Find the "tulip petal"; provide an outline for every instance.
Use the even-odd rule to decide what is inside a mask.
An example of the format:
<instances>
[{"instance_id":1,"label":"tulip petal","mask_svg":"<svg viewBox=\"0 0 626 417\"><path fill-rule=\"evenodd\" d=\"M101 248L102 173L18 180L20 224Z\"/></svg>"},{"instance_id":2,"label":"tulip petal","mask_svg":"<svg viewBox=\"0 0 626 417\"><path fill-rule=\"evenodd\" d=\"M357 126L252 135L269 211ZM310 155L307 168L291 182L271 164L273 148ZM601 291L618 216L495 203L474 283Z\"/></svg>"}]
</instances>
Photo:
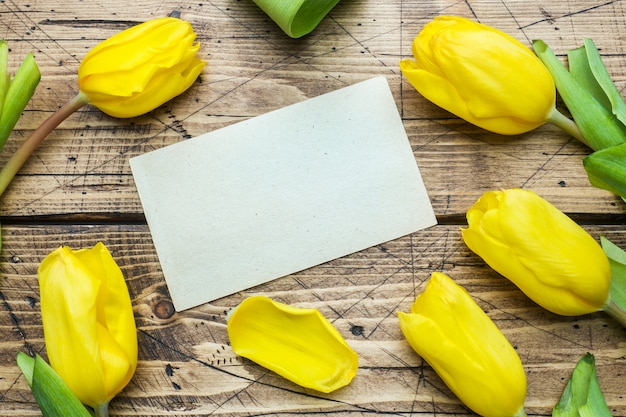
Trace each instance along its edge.
<instances>
[{"instance_id":1,"label":"tulip petal","mask_svg":"<svg viewBox=\"0 0 626 417\"><path fill-rule=\"evenodd\" d=\"M228 332L232 348L239 355L247 358L295 383L304 387L327 393L349 384L355 375L358 367L358 357L328 320L324 318L318 310L298 308L276 302L266 297L256 296L246 299L235 309L228 321Z\"/></svg>"},{"instance_id":2,"label":"tulip petal","mask_svg":"<svg viewBox=\"0 0 626 417\"><path fill-rule=\"evenodd\" d=\"M135 358L131 362L133 371L136 364L137 344L136 329L130 296L122 272L106 247L99 241L91 250L74 251L74 253L78 260L90 271L101 271L106 278L96 300L98 329L99 333L104 327L111 337L123 350L129 358Z\"/></svg>"},{"instance_id":3,"label":"tulip petal","mask_svg":"<svg viewBox=\"0 0 626 417\"><path fill-rule=\"evenodd\" d=\"M555 296L552 301L559 304L564 297L570 296L576 304L581 304L585 310L592 309L596 311L606 303L611 280L597 280L589 279L601 272L600 276L610 276L610 267L601 247L588 233L555 207L543 199L535 198L533 194L514 192L506 195L502 202L503 215L499 218L509 246L516 252L516 256L529 271L533 271L538 281L548 287L562 290L559 296ZM554 221L542 221L538 228L538 219L551 219ZM562 302L566 306L570 302Z\"/></svg>"},{"instance_id":4,"label":"tulip petal","mask_svg":"<svg viewBox=\"0 0 626 417\"><path fill-rule=\"evenodd\" d=\"M87 76L105 72L114 65L121 70L126 70L150 62L159 63L165 66L173 66L193 43L195 35L189 23L173 17L164 17L151 20L137 25L116 34L92 48L82 61L78 72Z\"/></svg>"},{"instance_id":5,"label":"tulip petal","mask_svg":"<svg viewBox=\"0 0 626 417\"><path fill-rule=\"evenodd\" d=\"M120 390L120 387L126 386L134 374L136 363L136 358L129 356L123 345L114 339L110 331L99 323L97 326L98 331L99 353L102 362L104 383L107 390L107 397L113 398Z\"/></svg>"},{"instance_id":6,"label":"tulip petal","mask_svg":"<svg viewBox=\"0 0 626 417\"><path fill-rule=\"evenodd\" d=\"M435 60L443 70L450 83L465 87L460 90L465 93L463 97L475 117L480 119L498 116L514 115L530 123L544 123L554 104L554 89L546 90L529 87L536 83L553 86L550 74L530 50L513 38L501 32L484 29L476 24L464 29L444 31L436 39L436 46L432 51ZM537 112L537 107L545 108L545 113ZM534 78L530 84L523 76ZM473 45L472 49L466 46Z\"/></svg>"},{"instance_id":7,"label":"tulip petal","mask_svg":"<svg viewBox=\"0 0 626 417\"><path fill-rule=\"evenodd\" d=\"M91 100L97 103L100 110L114 117L127 117L128 114L136 115L143 114L156 108L187 89L192 85L200 73L205 64L197 58L190 64L181 70L173 69L156 73L151 77L150 82L146 84L141 92L127 96L117 96L95 93L90 93ZM86 81L86 88L89 88L93 83L106 82L106 80L97 80L95 79ZM96 87L92 91L100 89Z\"/></svg>"},{"instance_id":8,"label":"tulip petal","mask_svg":"<svg viewBox=\"0 0 626 417\"><path fill-rule=\"evenodd\" d=\"M39 277L42 317L47 354L51 365L83 403L94 405L106 399L97 394L96 398L92 394L106 392L102 371L94 359L97 355L97 336L95 324L96 311L95 298L90 294L97 294L100 283L73 256L69 248L63 247L51 253L41 264L39 270Z\"/></svg>"},{"instance_id":9,"label":"tulip petal","mask_svg":"<svg viewBox=\"0 0 626 417\"><path fill-rule=\"evenodd\" d=\"M195 34L191 36L184 33L178 39L168 32L155 32L156 36L147 37L135 43L115 44L110 45L105 48L91 50L84 58L79 69L79 77L83 91L100 91L121 96L129 96L144 89L154 74L160 71L165 71L178 66L182 62L190 62L199 49L199 44L193 45ZM188 23L182 26L171 25L173 30L191 30ZM171 42L159 38L164 36L174 38Z\"/></svg>"}]
</instances>

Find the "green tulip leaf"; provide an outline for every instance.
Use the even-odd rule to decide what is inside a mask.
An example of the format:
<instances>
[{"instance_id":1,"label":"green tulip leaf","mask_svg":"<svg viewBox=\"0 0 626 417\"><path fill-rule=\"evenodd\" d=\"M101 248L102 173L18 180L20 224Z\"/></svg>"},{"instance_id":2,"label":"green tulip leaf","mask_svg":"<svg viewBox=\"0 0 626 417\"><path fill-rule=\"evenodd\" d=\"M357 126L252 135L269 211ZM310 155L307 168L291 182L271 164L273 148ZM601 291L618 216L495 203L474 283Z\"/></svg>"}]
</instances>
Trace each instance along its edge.
<instances>
[{"instance_id":1,"label":"green tulip leaf","mask_svg":"<svg viewBox=\"0 0 626 417\"><path fill-rule=\"evenodd\" d=\"M595 364L595 359L592 354L588 353L580 359L575 368L570 379L567 384L561 398L554 408L552 413L552 417L612 417L603 395L597 379Z\"/></svg>"},{"instance_id":2,"label":"green tulip leaf","mask_svg":"<svg viewBox=\"0 0 626 417\"><path fill-rule=\"evenodd\" d=\"M608 239L601 235L600 239L602 247L610 262L612 276L611 280L610 295L611 299L610 304L605 311L625 325L626 325L626 252L613 243Z\"/></svg>"},{"instance_id":3,"label":"green tulip leaf","mask_svg":"<svg viewBox=\"0 0 626 417\"><path fill-rule=\"evenodd\" d=\"M23 372L44 417L91 417L90 413L81 403L56 372L38 355L33 358L19 351L17 358L18 365Z\"/></svg>"},{"instance_id":4,"label":"green tulip leaf","mask_svg":"<svg viewBox=\"0 0 626 417\"><path fill-rule=\"evenodd\" d=\"M20 368L26 379L28 384L32 387L33 373L34 371L35 359L27 355L22 352L18 352L17 359L17 363L19 368Z\"/></svg>"},{"instance_id":5,"label":"green tulip leaf","mask_svg":"<svg viewBox=\"0 0 626 417\"><path fill-rule=\"evenodd\" d=\"M583 135L587 143L592 149L597 150L626 143L626 130L621 122L617 120L613 113L596 100L593 95L584 88L564 66L549 47L542 40L534 40L533 47L537 55L552 75L557 89Z\"/></svg>"},{"instance_id":6,"label":"green tulip leaf","mask_svg":"<svg viewBox=\"0 0 626 417\"><path fill-rule=\"evenodd\" d=\"M626 144L615 146L596 151L583 158L583 165L587 173L590 183L594 186L598 188L607 190L626 199L626 166L623 161L626 161Z\"/></svg>"},{"instance_id":7,"label":"green tulip leaf","mask_svg":"<svg viewBox=\"0 0 626 417\"><path fill-rule=\"evenodd\" d=\"M4 103L4 99L10 82L10 78L8 72L8 45L5 40L0 40L0 115L2 114L2 110Z\"/></svg>"},{"instance_id":8,"label":"green tulip leaf","mask_svg":"<svg viewBox=\"0 0 626 417\"><path fill-rule=\"evenodd\" d=\"M586 48L583 46L575 49L569 50L567 54L568 58L569 70L576 81L588 92L606 109L612 111L612 107L611 103L602 87L596 78L591 68L587 54Z\"/></svg>"},{"instance_id":9,"label":"green tulip leaf","mask_svg":"<svg viewBox=\"0 0 626 417\"><path fill-rule=\"evenodd\" d=\"M287 35L293 38L299 38L311 32L340 0L253 0Z\"/></svg>"},{"instance_id":10,"label":"green tulip leaf","mask_svg":"<svg viewBox=\"0 0 626 417\"><path fill-rule=\"evenodd\" d=\"M41 75L32 53L29 53L21 64L10 83L6 91L0 116L0 150L1 150L17 122L28 102L31 98L40 80ZM1 71L0 77L2 77Z\"/></svg>"},{"instance_id":11,"label":"green tulip leaf","mask_svg":"<svg viewBox=\"0 0 626 417\"><path fill-rule=\"evenodd\" d=\"M586 53L588 64L592 74L606 96L611 105L612 112L623 125L626 125L626 104L623 99L612 80L593 41L588 38L584 38L584 49Z\"/></svg>"}]
</instances>

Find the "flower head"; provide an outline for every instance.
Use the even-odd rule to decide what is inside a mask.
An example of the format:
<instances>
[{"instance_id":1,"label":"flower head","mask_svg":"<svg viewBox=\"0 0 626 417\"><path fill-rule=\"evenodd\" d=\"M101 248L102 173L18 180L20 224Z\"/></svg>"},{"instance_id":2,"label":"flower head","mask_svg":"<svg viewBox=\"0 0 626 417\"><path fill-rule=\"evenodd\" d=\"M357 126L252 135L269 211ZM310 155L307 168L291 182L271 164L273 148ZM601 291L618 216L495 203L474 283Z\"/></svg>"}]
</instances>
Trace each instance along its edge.
<instances>
[{"instance_id":1,"label":"flower head","mask_svg":"<svg viewBox=\"0 0 626 417\"><path fill-rule=\"evenodd\" d=\"M409 313L398 312L402 332L411 346L437 373L458 398L476 413L485 417L503 417L524 416L524 402L526 394L526 378L522 364L516 352L502 333L465 290L443 273L434 272L422 293L418 295Z\"/></svg>"},{"instance_id":2,"label":"flower head","mask_svg":"<svg viewBox=\"0 0 626 417\"><path fill-rule=\"evenodd\" d=\"M200 44L193 44L196 35L189 23L173 17L164 17L151 20L122 31L97 45L86 55L79 66L78 75L79 93L70 101L56 111L38 127L18 149L0 171L0 196L4 192L18 171L30 155L52 130L70 115L83 106L89 103L111 116L122 118L136 117L153 110L162 104L184 92L195 81L206 64L195 56ZM2 136L2 129L0 129L0 143ZM0 62L2 53L0 48Z\"/></svg>"},{"instance_id":3,"label":"flower head","mask_svg":"<svg viewBox=\"0 0 626 417\"><path fill-rule=\"evenodd\" d=\"M53 368L82 402L92 407L97 407L107 403L127 385L135 371L138 351L136 329L130 297L121 271L107 249L101 242L92 248L74 251L67 247L60 247L48 255L42 262L38 270L43 328L47 354Z\"/></svg>"},{"instance_id":4,"label":"flower head","mask_svg":"<svg viewBox=\"0 0 626 417\"><path fill-rule=\"evenodd\" d=\"M553 80L549 72L531 50L512 37L491 27L458 17L441 16L428 23L414 40L412 48L415 60L402 60L400 66L402 71L414 88L428 100L475 125L500 134L519 134L535 129L548 121L555 108L556 92Z\"/></svg>"},{"instance_id":5,"label":"flower head","mask_svg":"<svg viewBox=\"0 0 626 417\"><path fill-rule=\"evenodd\" d=\"M602 310L610 300L611 271L608 259L598 242L570 218L547 201L531 191L519 189L507 190L486 192L467 212L468 228L462 230L462 236L467 246L495 270L510 280L539 305L555 313L568 316L580 315Z\"/></svg>"},{"instance_id":6,"label":"flower head","mask_svg":"<svg viewBox=\"0 0 626 417\"><path fill-rule=\"evenodd\" d=\"M83 58L78 70L78 82L81 93L85 95L90 103L111 116L123 118L139 116L152 110L188 89L198 76L205 65L196 55L200 45L194 43L196 33L188 22L172 17L164 17L147 21L116 34L97 45Z\"/></svg>"}]
</instances>

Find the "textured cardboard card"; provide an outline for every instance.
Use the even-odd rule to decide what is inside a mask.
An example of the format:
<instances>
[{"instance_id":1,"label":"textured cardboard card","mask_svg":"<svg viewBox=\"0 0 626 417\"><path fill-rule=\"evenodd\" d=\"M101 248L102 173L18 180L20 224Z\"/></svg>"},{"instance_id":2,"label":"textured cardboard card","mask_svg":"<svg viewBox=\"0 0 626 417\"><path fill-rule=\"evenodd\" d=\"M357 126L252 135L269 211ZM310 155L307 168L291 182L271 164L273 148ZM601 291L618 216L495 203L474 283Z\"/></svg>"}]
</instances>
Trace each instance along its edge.
<instances>
[{"instance_id":1,"label":"textured cardboard card","mask_svg":"<svg viewBox=\"0 0 626 417\"><path fill-rule=\"evenodd\" d=\"M184 310L254 286L400 237L436 224L436 219L405 131L385 77L377 77L133 158L129 162L173 303L177 310Z\"/></svg>"}]
</instances>

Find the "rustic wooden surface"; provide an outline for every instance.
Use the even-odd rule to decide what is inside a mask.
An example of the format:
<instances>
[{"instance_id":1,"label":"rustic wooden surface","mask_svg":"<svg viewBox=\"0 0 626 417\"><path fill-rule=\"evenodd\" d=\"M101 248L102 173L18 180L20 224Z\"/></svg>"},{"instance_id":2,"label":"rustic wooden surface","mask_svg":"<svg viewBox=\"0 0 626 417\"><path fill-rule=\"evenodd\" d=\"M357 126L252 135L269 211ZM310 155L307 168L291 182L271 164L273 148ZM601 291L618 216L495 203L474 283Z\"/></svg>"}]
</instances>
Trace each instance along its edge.
<instances>
[{"instance_id":1,"label":"rustic wooden surface","mask_svg":"<svg viewBox=\"0 0 626 417\"><path fill-rule=\"evenodd\" d=\"M600 383L614 416L626 416L626 332L603 312L576 318L559 317L536 306L465 247L460 237L465 211L485 190L518 187L535 190L581 223L595 238L604 235L626 248L626 207L617 197L589 186L580 160L589 150L554 127L546 126L523 136L502 137L466 124L421 98L401 76L397 61L410 55L411 41L423 25L436 15L453 14L472 18L506 31L527 44L540 37L561 56L588 36L596 42L620 91L626 87L626 3L622 1L573 0L565 1L343 0L312 34L296 41L285 36L250 0L137 0L6 0L0 1L0 36L9 41L13 69L28 51L34 51L42 73L42 82L0 158L0 164L43 119L76 94L76 70L83 55L99 41L138 22L173 13L191 22L199 34L202 58L209 62L198 83L183 95L147 115L131 120L115 120L90 107L83 108L56 129L26 164L0 202L0 219L3 224L0 288L0 416L40 416L40 412L14 361L17 351L45 354L39 309L36 269L44 256L61 244L82 248L103 240L125 272L133 301L140 345L138 370L130 384L111 404L112 416L365 415L379 413L394 415L471 415L402 339L395 312L406 311L432 271L444 271L466 287L518 350L528 375L528 415L550 415L577 360L588 351L596 356ZM387 76L440 224L425 230L184 312L174 313L129 168L128 158L378 75ZM235 355L229 347L224 314L249 294L260 293L294 305L320 308L360 355L360 370L350 386L328 395L302 389Z\"/></svg>"}]
</instances>

